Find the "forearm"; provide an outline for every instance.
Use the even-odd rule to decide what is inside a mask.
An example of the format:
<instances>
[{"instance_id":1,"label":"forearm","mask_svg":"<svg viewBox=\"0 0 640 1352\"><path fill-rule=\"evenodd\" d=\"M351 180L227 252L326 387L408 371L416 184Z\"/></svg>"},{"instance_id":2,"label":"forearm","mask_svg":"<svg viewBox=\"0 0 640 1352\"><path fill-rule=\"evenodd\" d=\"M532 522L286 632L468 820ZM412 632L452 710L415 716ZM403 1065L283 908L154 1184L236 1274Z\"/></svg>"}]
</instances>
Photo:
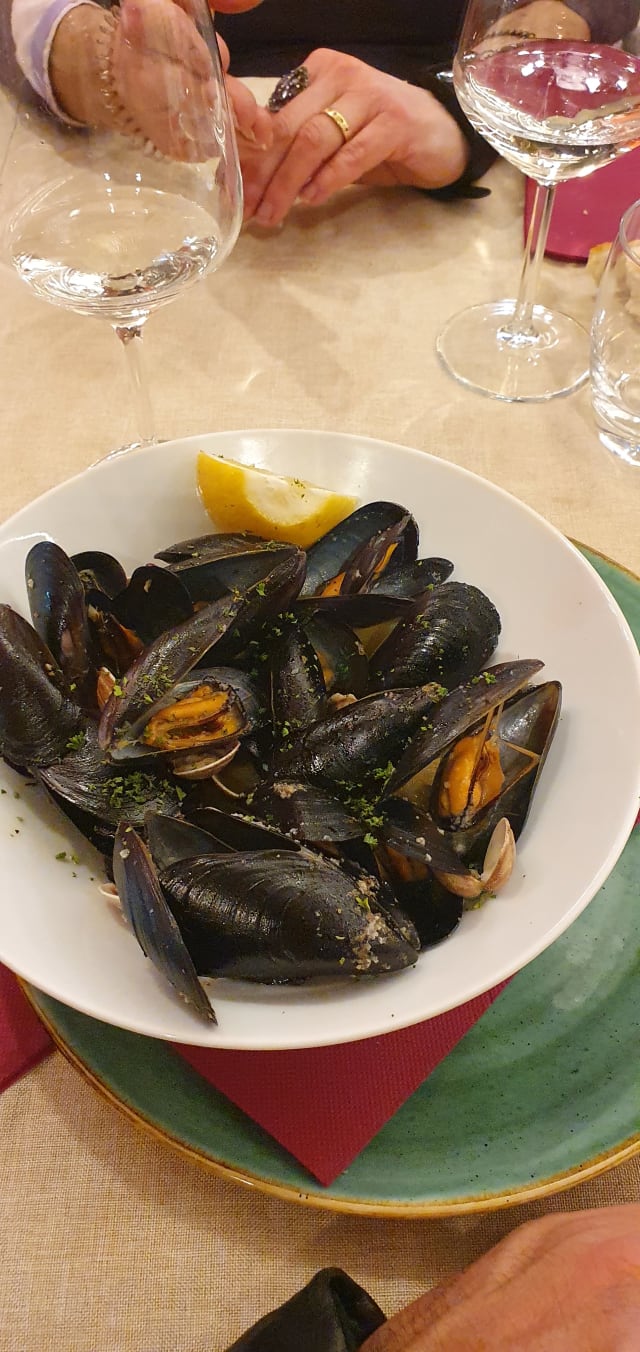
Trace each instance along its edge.
<instances>
[{"instance_id":1,"label":"forearm","mask_svg":"<svg viewBox=\"0 0 640 1352\"><path fill-rule=\"evenodd\" d=\"M75 9L85 5L85 0L13 0L11 7L11 30L17 63L33 90L58 114L64 116L65 112L58 102L52 84L50 72L50 60L52 47L62 21Z\"/></svg>"}]
</instances>

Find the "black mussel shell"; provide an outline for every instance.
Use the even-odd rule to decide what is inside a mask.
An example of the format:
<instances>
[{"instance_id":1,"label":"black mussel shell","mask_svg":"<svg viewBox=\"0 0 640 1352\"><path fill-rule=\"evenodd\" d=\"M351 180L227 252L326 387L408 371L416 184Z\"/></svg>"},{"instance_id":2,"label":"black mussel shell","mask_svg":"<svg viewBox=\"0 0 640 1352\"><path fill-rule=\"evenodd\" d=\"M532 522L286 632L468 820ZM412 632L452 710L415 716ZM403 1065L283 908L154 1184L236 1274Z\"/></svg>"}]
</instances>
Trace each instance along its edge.
<instances>
[{"instance_id":1,"label":"black mussel shell","mask_svg":"<svg viewBox=\"0 0 640 1352\"><path fill-rule=\"evenodd\" d=\"M272 620L283 612L289 613L291 606L297 597L305 576L306 558L302 550L289 546L286 552L278 556L270 556L276 559L274 566L246 592L243 608L220 648L220 660L230 663L237 661L240 654L251 657L253 651L264 651L264 643L270 641Z\"/></svg>"},{"instance_id":2,"label":"black mussel shell","mask_svg":"<svg viewBox=\"0 0 640 1352\"><path fill-rule=\"evenodd\" d=\"M211 548L206 552L177 561L169 560L168 571L182 582L193 602L208 602L228 592L239 591L243 593L266 578L277 565L297 554L295 547L287 544L234 536L226 537L226 547Z\"/></svg>"},{"instance_id":3,"label":"black mussel shell","mask_svg":"<svg viewBox=\"0 0 640 1352\"><path fill-rule=\"evenodd\" d=\"M370 503L357 509L313 545L307 552L307 575L302 595L309 596L321 593L324 585L344 572L349 572L349 590L358 590L370 580L389 551L385 542L378 548L386 532L392 531L400 525L399 537L391 542L395 546L390 556L395 566L416 559L418 547L418 529L415 520L407 510L398 504L380 501Z\"/></svg>"},{"instance_id":4,"label":"black mussel shell","mask_svg":"<svg viewBox=\"0 0 640 1352\"><path fill-rule=\"evenodd\" d=\"M420 559L394 566L393 561L370 586L370 592L409 599L417 597L430 588L440 585L446 581L453 571L454 566L452 562L442 558L433 557Z\"/></svg>"},{"instance_id":5,"label":"black mussel shell","mask_svg":"<svg viewBox=\"0 0 640 1352\"><path fill-rule=\"evenodd\" d=\"M207 1022L217 1023L215 1014L199 980L189 953L176 922L166 902L150 855L142 840L130 826L122 823L117 832L113 852L113 874L124 914L143 952L195 1012Z\"/></svg>"},{"instance_id":6,"label":"black mussel shell","mask_svg":"<svg viewBox=\"0 0 640 1352\"><path fill-rule=\"evenodd\" d=\"M174 627L189 618L193 612L193 605L186 586L167 569L152 565L146 565L135 570L125 588L111 602L111 612L124 628L132 631L145 645L151 643L166 630Z\"/></svg>"},{"instance_id":7,"label":"black mussel shell","mask_svg":"<svg viewBox=\"0 0 640 1352\"><path fill-rule=\"evenodd\" d=\"M58 801L68 803L107 826L115 827L121 818L135 825L142 825L148 812L171 814L178 811L184 794L163 768L159 770L152 764L129 769L106 758L98 746L95 728L90 724L72 739L72 746L64 758L39 771L39 779Z\"/></svg>"},{"instance_id":8,"label":"black mussel shell","mask_svg":"<svg viewBox=\"0 0 640 1352\"><path fill-rule=\"evenodd\" d=\"M368 829L350 813L341 802L317 785L291 782L279 779L269 784L261 785L252 796L251 809L261 820L292 836L303 843L320 847L324 845L362 839Z\"/></svg>"},{"instance_id":9,"label":"black mussel shell","mask_svg":"<svg viewBox=\"0 0 640 1352\"><path fill-rule=\"evenodd\" d=\"M272 984L299 983L315 977L378 976L416 964L420 943L409 921L400 926L383 910L386 888L371 877L353 878L330 860L305 850L295 854L272 850L213 859L194 859L172 866L161 874L162 885L199 973Z\"/></svg>"},{"instance_id":10,"label":"black mussel shell","mask_svg":"<svg viewBox=\"0 0 640 1352\"><path fill-rule=\"evenodd\" d=\"M303 617L303 627L319 659L326 690L329 695L335 693L352 694L359 698L366 693L368 681L368 659L361 641L351 628L331 615L316 611Z\"/></svg>"},{"instance_id":11,"label":"black mussel shell","mask_svg":"<svg viewBox=\"0 0 640 1352\"><path fill-rule=\"evenodd\" d=\"M40 541L29 550L25 564L25 577L32 621L34 628L57 662L69 683L82 694L92 666L92 646L87 614L84 587L76 568L69 556L56 544L50 541Z\"/></svg>"},{"instance_id":12,"label":"black mussel shell","mask_svg":"<svg viewBox=\"0 0 640 1352\"><path fill-rule=\"evenodd\" d=\"M208 832L192 823L177 817L154 813L146 813L144 821L146 841L156 867L161 870L182 860L200 856L230 852L230 847L225 846Z\"/></svg>"},{"instance_id":13,"label":"black mussel shell","mask_svg":"<svg viewBox=\"0 0 640 1352\"><path fill-rule=\"evenodd\" d=\"M0 604L0 753L15 766L38 766L51 764L63 755L69 739L75 735L83 722L80 709L67 692L65 679L52 654L29 623L9 606Z\"/></svg>"},{"instance_id":14,"label":"black mussel shell","mask_svg":"<svg viewBox=\"0 0 640 1352\"><path fill-rule=\"evenodd\" d=\"M177 542L155 553L155 557L171 564L185 562L204 563L254 550L262 551L269 546L269 542L258 536L249 532L220 532L192 538Z\"/></svg>"},{"instance_id":15,"label":"black mussel shell","mask_svg":"<svg viewBox=\"0 0 640 1352\"><path fill-rule=\"evenodd\" d=\"M430 685L413 689L383 691L351 703L308 728L277 759L277 777L306 780L320 778L330 788L338 790L340 785L362 783L369 779L377 779L380 793L409 740L438 703L438 691Z\"/></svg>"},{"instance_id":16,"label":"black mussel shell","mask_svg":"<svg viewBox=\"0 0 640 1352\"><path fill-rule=\"evenodd\" d=\"M290 625L267 646L270 652L269 671L271 712L276 736L280 739L295 735L296 731L319 719L326 710L327 695L320 662L312 644L299 627Z\"/></svg>"},{"instance_id":17,"label":"black mussel shell","mask_svg":"<svg viewBox=\"0 0 640 1352\"><path fill-rule=\"evenodd\" d=\"M114 597L127 586L127 576L125 570L117 559L110 554L100 551L85 551L71 556L71 560L79 575L86 591L98 591L110 598Z\"/></svg>"},{"instance_id":18,"label":"black mussel shell","mask_svg":"<svg viewBox=\"0 0 640 1352\"><path fill-rule=\"evenodd\" d=\"M399 623L389 638L380 646L371 662L370 685L372 690L435 681L452 688L476 673L487 662L497 645L501 627L499 615L492 603L479 589L468 584L448 582L428 593L419 602L413 615Z\"/></svg>"},{"instance_id":19,"label":"black mussel shell","mask_svg":"<svg viewBox=\"0 0 640 1352\"><path fill-rule=\"evenodd\" d=\"M467 864L456 853L451 833L444 832L428 814L420 811L412 804L404 800L397 798L386 800L382 810L382 825L379 830L379 847L382 852L385 874L391 874L392 886L398 881L410 880L414 874L414 865L429 871L465 878L468 872Z\"/></svg>"},{"instance_id":20,"label":"black mussel shell","mask_svg":"<svg viewBox=\"0 0 640 1352\"><path fill-rule=\"evenodd\" d=\"M418 881L393 883L393 892L402 911L411 921L419 937L422 950L435 946L447 939L459 924L463 914L464 906L462 898L446 890L444 886L432 876Z\"/></svg>"},{"instance_id":21,"label":"black mussel shell","mask_svg":"<svg viewBox=\"0 0 640 1352\"><path fill-rule=\"evenodd\" d=\"M353 628L365 628L406 618L415 612L415 603L412 599L396 596L388 596L379 592L364 592L351 594L342 594L334 596L300 597L295 606L296 615L306 623L306 616L323 616Z\"/></svg>"},{"instance_id":22,"label":"black mussel shell","mask_svg":"<svg viewBox=\"0 0 640 1352\"><path fill-rule=\"evenodd\" d=\"M212 806L199 807L185 801L184 810L188 820L210 835L218 844L221 849L242 852L261 850L298 850L299 843L280 829L261 820L254 812L236 813L222 810Z\"/></svg>"}]
</instances>

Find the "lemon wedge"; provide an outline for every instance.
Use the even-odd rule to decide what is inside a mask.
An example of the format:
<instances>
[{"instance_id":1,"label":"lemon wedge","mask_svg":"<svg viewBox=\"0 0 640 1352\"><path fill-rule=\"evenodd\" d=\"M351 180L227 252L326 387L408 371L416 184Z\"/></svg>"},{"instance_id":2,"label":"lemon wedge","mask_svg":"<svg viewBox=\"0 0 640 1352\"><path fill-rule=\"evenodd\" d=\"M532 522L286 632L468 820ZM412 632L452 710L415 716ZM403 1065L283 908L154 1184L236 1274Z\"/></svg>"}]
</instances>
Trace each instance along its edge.
<instances>
[{"instance_id":1,"label":"lemon wedge","mask_svg":"<svg viewBox=\"0 0 640 1352\"><path fill-rule=\"evenodd\" d=\"M248 531L267 538L295 544L304 550L347 516L357 506L355 498L262 469L215 457L199 452L197 466L197 483L200 496L207 513L220 531Z\"/></svg>"}]
</instances>

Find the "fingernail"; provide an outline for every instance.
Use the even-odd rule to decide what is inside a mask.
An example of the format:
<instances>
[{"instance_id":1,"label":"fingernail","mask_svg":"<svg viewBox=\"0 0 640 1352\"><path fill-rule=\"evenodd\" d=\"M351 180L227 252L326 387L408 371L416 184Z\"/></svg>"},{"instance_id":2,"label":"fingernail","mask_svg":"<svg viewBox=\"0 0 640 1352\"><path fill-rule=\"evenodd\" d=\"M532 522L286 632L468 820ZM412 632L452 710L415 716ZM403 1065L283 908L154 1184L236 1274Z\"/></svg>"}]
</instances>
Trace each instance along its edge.
<instances>
[{"instance_id":1,"label":"fingernail","mask_svg":"<svg viewBox=\"0 0 640 1352\"><path fill-rule=\"evenodd\" d=\"M312 203L318 199L321 195L321 191L314 185L311 185L302 189L299 195L302 200L307 203Z\"/></svg>"},{"instance_id":2,"label":"fingernail","mask_svg":"<svg viewBox=\"0 0 640 1352\"><path fill-rule=\"evenodd\" d=\"M251 144L254 145L258 145L257 139L253 131L248 128L244 128L235 122L236 133Z\"/></svg>"},{"instance_id":3,"label":"fingernail","mask_svg":"<svg viewBox=\"0 0 640 1352\"><path fill-rule=\"evenodd\" d=\"M262 203L255 214L254 218L261 226L267 226L272 223L274 216L273 208L268 204Z\"/></svg>"}]
</instances>

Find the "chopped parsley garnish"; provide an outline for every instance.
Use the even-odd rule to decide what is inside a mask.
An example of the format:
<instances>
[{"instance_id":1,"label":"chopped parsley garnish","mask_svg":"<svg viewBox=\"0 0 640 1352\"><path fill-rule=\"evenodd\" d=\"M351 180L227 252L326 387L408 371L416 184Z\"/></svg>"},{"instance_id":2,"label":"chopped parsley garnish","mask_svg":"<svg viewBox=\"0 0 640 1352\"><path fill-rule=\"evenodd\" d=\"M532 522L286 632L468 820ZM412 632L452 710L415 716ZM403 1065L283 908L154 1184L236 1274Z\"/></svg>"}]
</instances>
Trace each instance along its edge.
<instances>
[{"instance_id":1,"label":"chopped parsley garnish","mask_svg":"<svg viewBox=\"0 0 640 1352\"><path fill-rule=\"evenodd\" d=\"M85 730L81 730L69 738L66 744L66 751L73 752L81 750L85 743L87 735Z\"/></svg>"}]
</instances>

